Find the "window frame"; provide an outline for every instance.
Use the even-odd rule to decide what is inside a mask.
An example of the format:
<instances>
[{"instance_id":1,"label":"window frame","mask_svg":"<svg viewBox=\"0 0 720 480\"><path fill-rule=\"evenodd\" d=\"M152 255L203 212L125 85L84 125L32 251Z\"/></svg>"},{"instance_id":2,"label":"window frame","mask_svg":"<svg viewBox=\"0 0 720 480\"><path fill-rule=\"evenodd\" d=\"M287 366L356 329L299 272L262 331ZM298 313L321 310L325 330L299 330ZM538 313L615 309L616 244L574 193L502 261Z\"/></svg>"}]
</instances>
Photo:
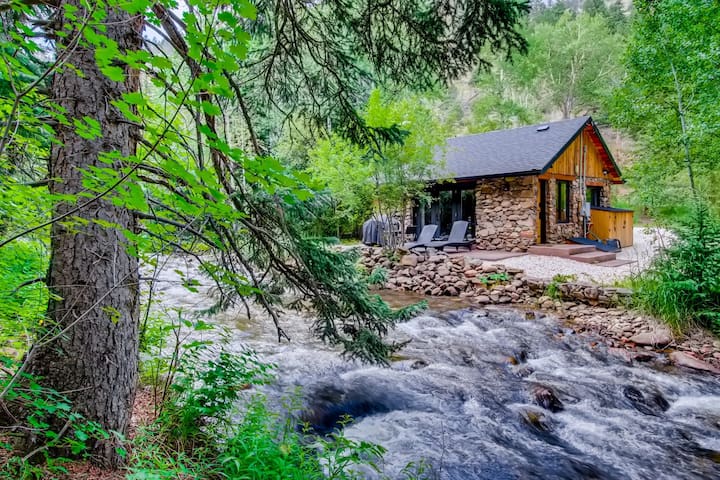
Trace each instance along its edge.
<instances>
[{"instance_id":1,"label":"window frame","mask_svg":"<svg viewBox=\"0 0 720 480\"><path fill-rule=\"evenodd\" d=\"M592 186L588 186L587 189L588 194L586 197L586 202L589 202L591 205L591 207L602 207L602 195L603 187L594 185ZM588 199L587 196L591 198Z\"/></svg>"},{"instance_id":2,"label":"window frame","mask_svg":"<svg viewBox=\"0 0 720 480\"><path fill-rule=\"evenodd\" d=\"M571 203L570 201L572 189L572 185L570 181L564 180L557 180L556 183L556 223L563 224L571 223L571 211L570 207ZM565 194L564 205L561 205L562 198L561 192L563 187L565 187Z\"/></svg>"}]
</instances>

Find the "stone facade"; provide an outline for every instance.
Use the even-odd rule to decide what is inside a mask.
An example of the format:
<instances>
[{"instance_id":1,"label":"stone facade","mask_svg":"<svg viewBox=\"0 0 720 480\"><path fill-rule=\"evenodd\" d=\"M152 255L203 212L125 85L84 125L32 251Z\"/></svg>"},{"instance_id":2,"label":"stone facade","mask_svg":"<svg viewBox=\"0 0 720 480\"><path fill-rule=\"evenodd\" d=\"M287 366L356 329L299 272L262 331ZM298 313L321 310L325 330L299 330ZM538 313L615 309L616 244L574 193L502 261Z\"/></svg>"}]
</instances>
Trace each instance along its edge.
<instances>
[{"instance_id":1,"label":"stone facade","mask_svg":"<svg viewBox=\"0 0 720 480\"><path fill-rule=\"evenodd\" d=\"M524 251L530 246L535 244L536 235L537 203L538 186L537 177L513 177L479 180L475 189L476 205L475 215L476 219L476 245L478 249L491 250Z\"/></svg>"},{"instance_id":2,"label":"stone facade","mask_svg":"<svg viewBox=\"0 0 720 480\"><path fill-rule=\"evenodd\" d=\"M581 195L578 178L570 182L570 202L569 221L565 223L558 222L557 211L557 179L549 179L547 182L546 204L547 220L547 243L563 243L567 238L582 236L582 223L581 210L584 200Z\"/></svg>"},{"instance_id":3,"label":"stone facade","mask_svg":"<svg viewBox=\"0 0 720 480\"><path fill-rule=\"evenodd\" d=\"M579 237L583 236L583 226L582 209L585 199L581 190L579 178L576 178L570 182L570 215L569 222L561 223L557 222L557 209L556 205L557 197L557 180L550 178L547 183L546 208L547 216L547 243L561 243L572 237ZM604 179L588 178L587 181L594 184L602 183L603 185L600 197L601 206L606 207L610 206L610 182Z\"/></svg>"}]
</instances>

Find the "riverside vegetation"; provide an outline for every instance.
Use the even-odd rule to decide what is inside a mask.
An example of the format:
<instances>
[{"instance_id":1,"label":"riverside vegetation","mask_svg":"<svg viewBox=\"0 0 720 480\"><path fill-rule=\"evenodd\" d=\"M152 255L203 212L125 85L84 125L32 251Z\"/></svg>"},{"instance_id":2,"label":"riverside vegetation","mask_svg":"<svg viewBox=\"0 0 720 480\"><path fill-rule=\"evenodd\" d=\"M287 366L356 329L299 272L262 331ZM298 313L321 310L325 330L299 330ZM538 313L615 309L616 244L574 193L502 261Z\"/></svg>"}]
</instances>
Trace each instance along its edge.
<instances>
[{"instance_id":1,"label":"riverside vegetation","mask_svg":"<svg viewBox=\"0 0 720 480\"><path fill-rule=\"evenodd\" d=\"M718 84L713 77L719 54L720 14L711 1L635 1L632 13L604 2L546 2L454 0L295 3L239 0L193 0L181 14L171 2L61 0L44 4L19 0L0 4L0 251L0 474L6 478L72 477L78 458L109 468L126 467L129 478L265 478L279 472L292 478L362 478L367 469L381 471L382 446L347 439L340 431L325 438L306 434L291 421L300 396L287 398L285 411L272 410L258 391L272 379L273 366L260 364L251 353L232 353L200 343L164 344L182 338L181 329L209 328L201 322L154 316L153 275L140 277L139 263L161 268L163 256L180 254L196 259L219 293L208 315L236 305L259 304L285 338L278 311L288 290L302 298L292 307L314 309L313 333L357 360L384 363L405 344L384 340L393 327L417 313L417 307L394 311L367 290L370 283L384 281L381 271L367 277L356 269L356 255L331 250L329 236L344 236L374 208L387 215L422 188L421 178L432 166L430 153L446 135L512 127L560 114L569 116L592 111L597 118L634 136L638 144L629 173L629 202L644 214L677 230L677 241L633 282L637 305L682 330L697 324L718 331L720 295L718 245ZM157 391L156 420L129 438L128 431L138 381L149 383ZM498 285L512 301L512 272L487 272L475 277L488 294ZM409 478L432 477L433 472L419 459L402 473ZM198 284L188 277L182 283L192 293ZM563 45L564 55L551 54L556 45Z\"/></svg>"}]
</instances>

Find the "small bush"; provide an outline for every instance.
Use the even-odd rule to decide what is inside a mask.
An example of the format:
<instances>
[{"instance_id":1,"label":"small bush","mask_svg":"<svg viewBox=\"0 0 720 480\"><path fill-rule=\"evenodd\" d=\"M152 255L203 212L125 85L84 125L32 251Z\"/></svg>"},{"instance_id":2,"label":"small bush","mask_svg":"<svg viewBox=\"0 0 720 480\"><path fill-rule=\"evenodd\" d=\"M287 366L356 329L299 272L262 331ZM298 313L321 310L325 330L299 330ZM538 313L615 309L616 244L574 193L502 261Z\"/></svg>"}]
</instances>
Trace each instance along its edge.
<instances>
[{"instance_id":1,"label":"small bush","mask_svg":"<svg viewBox=\"0 0 720 480\"><path fill-rule=\"evenodd\" d=\"M0 350L4 347L10 347L18 351L23 351L28 347L27 343L34 329L43 322L48 300L48 291L42 279L46 274L47 264L47 257L45 249L39 242L25 241L19 240L0 248L0 326Z\"/></svg>"},{"instance_id":2,"label":"small bush","mask_svg":"<svg viewBox=\"0 0 720 480\"><path fill-rule=\"evenodd\" d=\"M574 281L577 279L577 276L573 274L557 274L553 276L551 281L547 286L545 291L545 295L553 299L558 299L561 297L560 286L561 284Z\"/></svg>"},{"instance_id":3,"label":"small bush","mask_svg":"<svg viewBox=\"0 0 720 480\"><path fill-rule=\"evenodd\" d=\"M510 277L506 272L491 273L493 274L479 276L477 277L486 287L498 284L501 284L509 281Z\"/></svg>"},{"instance_id":4,"label":"small bush","mask_svg":"<svg viewBox=\"0 0 720 480\"><path fill-rule=\"evenodd\" d=\"M635 299L640 307L664 320L677 330L682 330L692 325L701 325L720 333L720 222L710 214L706 207L698 206L690 222L677 230L677 240L660 255L656 257L647 270L633 279L633 287L636 293Z\"/></svg>"},{"instance_id":5,"label":"small bush","mask_svg":"<svg viewBox=\"0 0 720 480\"><path fill-rule=\"evenodd\" d=\"M206 342L191 344L179 361L169 396L156 422L142 431L135 441L128 480L191 478L220 479L264 479L275 478L305 480L345 480L366 478L366 471L381 472L376 463L386 451L381 446L366 442L350 440L338 431L325 438L312 436L298 430L291 413L300 409L299 393L284 402L284 412L277 413L268 408L266 398L254 388L271 381L273 367L259 362L253 352L235 354L222 349L213 356ZM430 471L424 463L409 466L402 473L405 478L426 478ZM209 355L216 359L207 360Z\"/></svg>"},{"instance_id":6,"label":"small bush","mask_svg":"<svg viewBox=\"0 0 720 480\"><path fill-rule=\"evenodd\" d=\"M106 431L98 423L89 421L73 410L71 403L64 395L54 390L42 387L33 376L23 373L13 376L9 373L19 370L19 362L0 355L0 392L4 393L0 415L0 424L3 435L0 439L0 458L7 457L7 461L0 464L0 479L7 480L56 478L60 475L66 474L67 456L83 459L89 458L92 448L98 441L103 442L111 441L119 445L123 439L119 434ZM10 416L10 412L23 412L24 418L22 422ZM125 456L125 451L117 446L119 455ZM21 451L14 451L14 446L21 446Z\"/></svg>"}]
</instances>

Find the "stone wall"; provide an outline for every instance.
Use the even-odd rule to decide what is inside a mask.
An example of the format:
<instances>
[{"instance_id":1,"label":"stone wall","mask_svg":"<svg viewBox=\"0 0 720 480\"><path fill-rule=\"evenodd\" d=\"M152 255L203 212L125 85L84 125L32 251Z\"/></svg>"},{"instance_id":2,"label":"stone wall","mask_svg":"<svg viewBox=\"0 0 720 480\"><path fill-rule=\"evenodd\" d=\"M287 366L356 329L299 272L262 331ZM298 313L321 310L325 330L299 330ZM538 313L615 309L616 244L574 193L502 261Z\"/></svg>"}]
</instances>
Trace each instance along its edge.
<instances>
[{"instance_id":1,"label":"stone wall","mask_svg":"<svg viewBox=\"0 0 720 480\"><path fill-rule=\"evenodd\" d=\"M522 270L465 256L449 256L443 252L426 257L422 255L408 254L398 257L380 248L365 248L360 263L369 273L377 267L383 267L388 273L387 280L383 287L392 290L409 291L434 296L451 296L470 297L480 304L525 304L547 308L562 306L562 302L579 302L591 305L609 306L621 303L631 292L625 289L599 286L585 283L569 282L555 285L556 298L551 298L546 295L549 282L527 277Z\"/></svg>"},{"instance_id":2,"label":"stone wall","mask_svg":"<svg viewBox=\"0 0 720 480\"><path fill-rule=\"evenodd\" d=\"M570 203L569 222L565 223L559 223L557 219L557 179L550 179L547 183L546 205L547 219L547 243L563 243L567 238L582 236L582 226L581 207L584 201L579 186L579 180L574 180L570 182Z\"/></svg>"},{"instance_id":3,"label":"stone wall","mask_svg":"<svg viewBox=\"0 0 720 480\"><path fill-rule=\"evenodd\" d=\"M491 250L524 251L530 246L535 244L536 232L538 182L536 177L529 176L479 180L476 187L476 244L478 249Z\"/></svg>"},{"instance_id":4,"label":"stone wall","mask_svg":"<svg viewBox=\"0 0 720 480\"><path fill-rule=\"evenodd\" d=\"M669 354L669 360L678 365L720 374L720 341L710 334L696 331L684 339L674 338L671 331L653 319L625 308L632 292L625 289L574 282L556 284L553 289L548 289L548 280L527 278L523 271L466 257L440 254L427 257L411 254L399 257L380 248L365 248L360 262L369 272L380 265L386 268L389 276L383 288L423 293L427 295L461 296L480 306L496 304L526 307L526 318L533 318L547 311L569 323L557 331L559 336L589 331L604 337L610 353L628 361L659 361L661 365L666 365L664 352L653 352L653 346L664 350L669 342L675 351ZM591 341L590 347L594 349L598 342ZM549 296L550 290L554 292L554 296ZM533 309L541 309L537 314Z\"/></svg>"},{"instance_id":5,"label":"stone wall","mask_svg":"<svg viewBox=\"0 0 720 480\"><path fill-rule=\"evenodd\" d=\"M570 196L570 222L566 223L557 223L557 216L556 200L557 196L557 181L554 179L549 179L547 185L548 190L546 197L547 201L546 210L548 212L547 239L548 243L561 243L569 238L574 237L582 236L583 232L582 228L583 222L581 214L585 199L581 192L579 178L570 182L571 189ZM594 184L603 183L600 201L602 207L610 207L610 197L611 191L610 182L605 179L597 178L587 178L587 181Z\"/></svg>"}]
</instances>

